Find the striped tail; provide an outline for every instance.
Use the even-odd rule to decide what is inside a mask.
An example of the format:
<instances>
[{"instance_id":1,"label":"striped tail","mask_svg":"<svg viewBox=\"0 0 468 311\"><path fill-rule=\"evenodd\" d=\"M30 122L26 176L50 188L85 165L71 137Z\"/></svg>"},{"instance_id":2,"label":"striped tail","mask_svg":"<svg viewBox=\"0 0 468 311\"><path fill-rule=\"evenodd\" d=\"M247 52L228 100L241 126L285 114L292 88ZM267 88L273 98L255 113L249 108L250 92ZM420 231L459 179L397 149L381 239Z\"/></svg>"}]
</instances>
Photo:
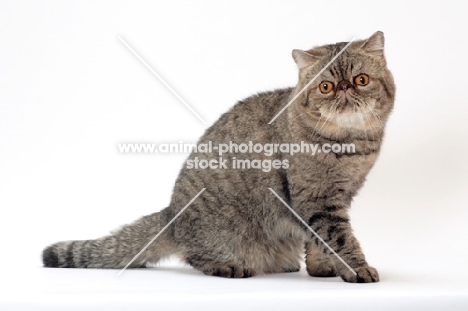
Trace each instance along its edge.
<instances>
[{"instance_id":1,"label":"striped tail","mask_svg":"<svg viewBox=\"0 0 468 311\"><path fill-rule=\"evenodd\" d=\"M130 225L125 226L110 235L95 240L75 241L58 242L44 249L43 254L43 263L45 267L74 268L106 268L115 269L124 268L159 232L166 222L162 215L164 211L145 216ZM171 243L170 230L163 232L145 251L132 262L129 268L136 268L145 267L148 262L156 262L162 258L173 253L173 244Z\"/></svg>"}]
</instances>

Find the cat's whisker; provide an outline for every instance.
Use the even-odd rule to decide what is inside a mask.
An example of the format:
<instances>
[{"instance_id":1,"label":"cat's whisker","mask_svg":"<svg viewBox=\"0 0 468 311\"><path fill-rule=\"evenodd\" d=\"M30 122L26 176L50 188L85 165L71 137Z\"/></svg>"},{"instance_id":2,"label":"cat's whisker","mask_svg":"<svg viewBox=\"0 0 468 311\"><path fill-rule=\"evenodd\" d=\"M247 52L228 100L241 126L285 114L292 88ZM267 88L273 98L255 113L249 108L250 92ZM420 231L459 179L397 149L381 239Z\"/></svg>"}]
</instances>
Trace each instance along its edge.
<instances>
[{"instance_id":1,"label":"cat's whisker","mask_svg":"<svg viewBox=\"0 0 468 311\"><path fill-rule=\"evenodd\" d=\"M313 140L315 136L316 132L317 134L317 129L318 125L323 117L322 113L319 119L316 124L312 133L313 135L311 139L310 138L310 142L313 142Z\"/></svg>"},{"instance_id":2,"label":"cat's whisker","mask_svg":"<svg viewBox=\"0 0 468 311\"><path fill-rule=\"evenodd\" d=\"M326 117L327 118L332 119L337 114L337 110L336 109L338 106L338 101L336 101L332 106L330 109L331 113L331 115L327 116L325 116L325 120L322 126L316 131L317 126L320 121L321 117L319 120L316 125L315 129L314 130L314 134L311 139L312 142L316 135L317 134L321 135L319 133L324 127L327 123ZM335 109L335 113L334 111Z\"/></svg>"},{"instance_id":3,"label":"cat's whisker","mask_svg":"<svg viewBox=\"0 0 468 311\"><path fill-rule=\"evenodd\" d=\"M367 147L370 148L369 146L370 142L369 138L367 134L365 123L364 117L362 111L360 107L358 107L358 114L361 119L363 123L363 127L365 136L366 137Z\"/></svg>"},{"instance_id":4,"label":"cat's whisker","mask_svg":"<svg viewBox=\"0 0 468 311\"><path fill-rule=\"evenodd\" d=\"M384 126L381 120L375 111L370 107L369 106L370 111L375 118L376 119L380 122L376 124L373 118L372 120L370 115L368 118L368 123L371 128L376 132L380 140L382 140L383 136ZM368 105L369 105L366 101L365 103Z\"/></svg>"},{"instance_id":5,"label":"cat's whisker","mask_svg":"<svg viewBox=\"0 0 468 311\"><path fill-rule=\"evenodd\" d=\"M368 102L364 100L364 102L368 108L370 112L374 115L379 122L383 131L384 128L384 125L380 118L374 110L369 104L370 103L366 103Z\"/></svg>"},{"instance_id":6,"label":"cat's whisker","mask_svg":"<svg viewBox=\"0 0 468 311\"><path fill-rule=\"evenodd\" d=\"M305 112L304 112L298 115L292 119L291 118L290 122L295 120L301 116L305 114L313 114L313 111L307 111Z\"/></svg>"},{"instance_id":7,"label":"cat's whisker","mask_svg":"<svg viewBox=\"0 0 468 311\"><path fill-rule=\"evenodd\" d=\"M368 111L378 120L380 124L380 128L376 128L373 124L372 120L370 116L365 119L367 119L365 125L371 127L372 130L374 134L374 137L379 137L380 141L382 139L382 135L380 134L383 130L384 128L383 124L381 120L374 110L366 100L361 101L366 105Z\"/></svg>"},{"instance_id":8,"label":"cat's whisker","mask_svg":"<svg viewBox=\"0 0 468 311\"><path fill-rule=\"evenodd\" d=\"M376 127L372 125L370 119L367 119L367 120L365 125L372 129L372 130L374 137L378 137L380 141L381 139L382 141L382 135L380 133L380 128Z\"/></svg>"},{"instance_id":9,"label":"cat's whisker","mask_svg":"<svg viewBox=\"0 0 468 311\"><path fill-rule=\"evenodd\" d=\"M374 140L377 136L381 141L382 137L380 133L380 129L372 125L372 121L370 116L369 115L366 119L365 117L365 126L369 126L371 129L373 133L374 137Z\"/></svg>"}]
</instances>

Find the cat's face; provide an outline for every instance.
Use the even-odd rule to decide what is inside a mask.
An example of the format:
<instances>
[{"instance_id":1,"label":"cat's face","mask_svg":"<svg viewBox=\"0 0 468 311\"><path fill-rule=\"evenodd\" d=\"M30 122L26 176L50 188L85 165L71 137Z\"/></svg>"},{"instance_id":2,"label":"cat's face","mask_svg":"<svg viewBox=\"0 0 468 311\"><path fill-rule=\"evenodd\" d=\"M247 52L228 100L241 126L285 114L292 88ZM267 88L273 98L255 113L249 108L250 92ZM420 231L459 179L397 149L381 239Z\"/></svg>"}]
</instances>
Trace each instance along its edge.
<instances>
[{"instance_id":1,"label":"cat's face","mask_svg":"<svg viewBox=\"0 0 468 311\"><path fill-rule=\"evenodd\" d=\"M375 133L377 129L382 129L393 106L395 88L392 75L386 66L386 62L383 54L384 42L383 32L377 32L368 39L354 42L345 50L327 67L326 65L345 47L347 43L342 43L314 48L308 51L293 50L293 56L300 70L300 76L298 85L295 90L295 95L313 79L315 80L298 96L296 101L294 117L323 134L337 137L354 132Z\"/></svg>"}]
</instances>

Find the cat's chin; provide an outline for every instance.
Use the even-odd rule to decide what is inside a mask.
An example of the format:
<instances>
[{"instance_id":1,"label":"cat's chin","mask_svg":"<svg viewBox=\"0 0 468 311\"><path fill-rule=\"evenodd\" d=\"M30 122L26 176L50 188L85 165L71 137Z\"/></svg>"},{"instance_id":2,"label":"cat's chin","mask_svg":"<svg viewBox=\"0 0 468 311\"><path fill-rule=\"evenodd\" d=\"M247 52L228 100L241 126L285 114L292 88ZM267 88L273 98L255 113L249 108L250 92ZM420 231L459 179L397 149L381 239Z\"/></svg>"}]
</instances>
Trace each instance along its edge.
<instances>
[{"instance_id":1,"label":"cat's chin","mask_svg":"<svg viewBox=\"0 0 468 311\"><path fill-rule=\"evenodd\" d=\"M360 129L364 127L365 127L365 121L364 121L366 117L361 113L353 112L349 112L345 111L337 114L333 117L331 121L341 128L352 129Z\"/></svg>"}]
</instances>

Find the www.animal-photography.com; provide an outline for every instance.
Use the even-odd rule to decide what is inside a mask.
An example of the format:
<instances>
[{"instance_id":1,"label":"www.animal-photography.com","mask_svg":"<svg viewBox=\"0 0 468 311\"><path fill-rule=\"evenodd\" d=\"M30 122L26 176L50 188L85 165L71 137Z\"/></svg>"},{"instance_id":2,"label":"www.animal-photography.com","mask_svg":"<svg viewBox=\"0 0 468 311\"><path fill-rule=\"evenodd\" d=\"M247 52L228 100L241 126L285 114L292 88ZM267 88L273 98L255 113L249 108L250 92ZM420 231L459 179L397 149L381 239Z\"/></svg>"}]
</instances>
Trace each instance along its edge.
<instances>
[{"instance_id":1,"label":"www.animal-photography.com","mask_svg":"<svg viewBox=\"0 0 468 311\"><path fill-rule=\"evenodd\" d=\"M404 2L341 1L115 1L5 1L0 4L0 149L0 202L3 224L0 228L3 249L0 306L2 310L304 310L467 310L468 306L467 238L468 150L468 111L463 88L468 40L465 36L467 4L454 1Z\"/></svg>"}]
</instances>

